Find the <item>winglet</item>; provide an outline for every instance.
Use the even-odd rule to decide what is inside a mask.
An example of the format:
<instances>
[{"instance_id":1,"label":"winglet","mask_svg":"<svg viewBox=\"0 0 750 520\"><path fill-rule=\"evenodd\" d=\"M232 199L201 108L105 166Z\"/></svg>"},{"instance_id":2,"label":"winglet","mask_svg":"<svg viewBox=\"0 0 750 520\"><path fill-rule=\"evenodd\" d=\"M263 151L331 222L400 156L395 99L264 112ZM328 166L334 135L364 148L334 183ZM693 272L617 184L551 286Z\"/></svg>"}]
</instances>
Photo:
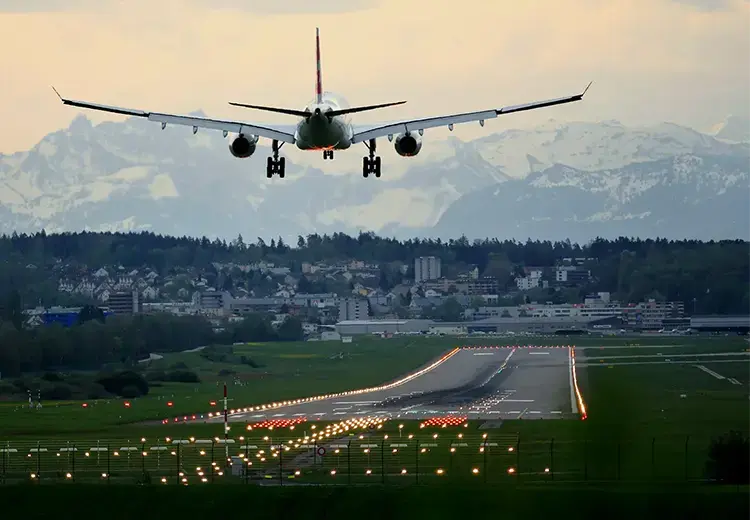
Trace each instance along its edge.
<instances>
[{"instance_id":1,"label":"winglet","mask_svg":"<svg viewBox=\"0 0 750 520\"><path fill-rule=\"evenodd\" d=\"M59 93L54 86L51 86L52 90L53 90L60 100L64 102L64 100L60 94Z\"/></svg>"},{"instance_id":2,"label":"winglet","mask_svg":"<svg viewBox=\"0 0 750 520\"><path fill-rule=\"evenodd\" d=\"M591 81L584 90L581 95L581 97L583 97L589 89L593 82L594 81Z\"/></svg>"}]
</instances>

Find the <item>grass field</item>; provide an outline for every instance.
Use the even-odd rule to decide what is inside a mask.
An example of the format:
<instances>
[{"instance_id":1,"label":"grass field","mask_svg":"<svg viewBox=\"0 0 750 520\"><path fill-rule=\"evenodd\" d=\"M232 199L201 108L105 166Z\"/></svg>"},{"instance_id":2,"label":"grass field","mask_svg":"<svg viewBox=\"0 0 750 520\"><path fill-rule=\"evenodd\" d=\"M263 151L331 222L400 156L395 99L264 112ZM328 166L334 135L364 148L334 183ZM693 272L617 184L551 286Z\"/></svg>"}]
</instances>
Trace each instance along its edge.
<instances>
[{"instance_id":1,"label":"grass field","mask_svg":"<svg viewBox=\"0 0 750 520\"><path fill-rule=\"evenodd\" d=\"M748 408L748 359L738 363L714 363L701 359L700 363L726 378L716 378L690 364L617 364L630 359L605 360L600 366L580 366L577 375L588 411L588 420L509 420L493 431L478 430L480 422L457 427L420 429L418 423L406 422L400 432L395 422L387 422L378 429L332 434L342 446L323 457L311 457L311 451L312 422L291 429L246 431L244 423L232 424L232 452L254 462L247 479L317 482L366 483L464 482L469 481L502 484L536 481L682 481L702 478L709 439L734 428L747 432L750 415ZM224 447L209 440L224 433L220 424L173 424L153 426L136 423L141 420L210 409L209 400L220 401L219 370L231 368L245 385L230 385L231 404L248 406L276 400L377 385L414 369L458 344L508 344L507 339L457 341L453 338L416 338L383 340L367 338L351 344L332 343L258 344L239 347L237 351L262 365L260 369L209 362L196 353L170 355L154 363L152 368L166 368L180 361L201 375L202 384L167 383L125 409L121 400L97 403L83 409L80 402L58 403L39 410L19 409L19 403L0 404L0 447L3 451L3 474L10 480L29 480L31 473L38 472L47 480L80 480L133 481L141 479L145 470L158 482L178 483L180 470L192 481L201 482L195 468L211 465L223 466ZM604 356L637 356L677 352L692 354L744 351L748 343L741 338L576 338L579 363L597 361ZM516 342L541 345L566 343L558 338L535 338ZM209 439L207 444L174 445L174 439ZM289 451L272 450L272 446L282 443ZM329 423L315 423L318 433ZM165 400L172 400L175 407L167 408ZM220 481L231 480L227 472ZM59 451L75 446L77 451Z\"/></svg>"},{"instance_id":2,"label":"grass field","mask_svg":"<svg viewBox=\"0 0 750 520\"><path fill-rule=\"evenodd\" d=\"M0 501L9 504L26 519L59 517L62 510L68 518L84 519L105 516L112 519L191 518L242 514L254 519L271 519L302 518L309 520L328 518L387 519L391 520L425 518L436 520L462 518L500 518L507 520L538 518L596 518L623 519L678 518L684 520L714 518L742 518L749 508L747 489L692 487L660 489L645 488L577 487L521 487L505 489L474 484L468 485L448 484L437 489L433 487L388 488L374 487L252 487L214 486L185 489L167 486L134 487L130 486L9 486L0 488Z\"/></svg>"},{"instance_id":3,"label":"grass field","mask_svg":"<svg viewBox=\"0 0 750 520\"><path fill-rule=\"evenodd\" d=\"M248 356L261 367L255 369L246 365L211 362L201 357L200 352L170 354L149 363L149 369L166 369L181 362L201 377L201 384L165 383L152 387L147 397L128 400L132 406L126 408L122 399L87 401L87 408L82 408L82 402L50 402L40 410L29 410L24 402L0 402L1 437L69 435L73 433L102 436L122 434L122 427L143 421L220 410L223 381L229 384L230 407L248 406L282 400L343 391L377 385L396 378L427 363L452 347L451 342L443 341L430 342L401 339L384 340L364 338L349 344L334 342L310 342L253 344L235 347L235 354ZM218 376L221 370L234 372L230 375Z\"/></svg>"}]
</instances>

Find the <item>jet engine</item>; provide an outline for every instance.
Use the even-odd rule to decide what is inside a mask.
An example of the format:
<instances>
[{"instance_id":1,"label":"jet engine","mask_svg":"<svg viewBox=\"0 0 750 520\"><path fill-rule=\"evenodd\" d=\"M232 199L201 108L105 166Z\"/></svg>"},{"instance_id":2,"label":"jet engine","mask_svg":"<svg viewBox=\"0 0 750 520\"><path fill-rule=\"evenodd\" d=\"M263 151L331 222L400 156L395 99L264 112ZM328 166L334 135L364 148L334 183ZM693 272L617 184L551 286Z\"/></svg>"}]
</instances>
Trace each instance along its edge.
<instances>
[{"instance_id":1,"label":"jet engine","mask_svg":"<svg viewBox=\"0 0 750 520\"><path fill-rule=\"evenodd\" d=\"M237 158L249 158L255 151L258 140L258 136L250 135L243 135L241 134L232 141L229 145L230 154Z\"/></svg>"},{"instance_id":2,"label":"jet engine","mask_svg":"<svg viewBox=\"0 0 750 520\"><path fill-rule=\"evenodd\" d=\"M404 157L415 156L420 152L422 145L422 138L417 132L407 132L406 133L400 134L395 138L394 146L396 151L399 155Z\"/></svg>"}]
</instances>

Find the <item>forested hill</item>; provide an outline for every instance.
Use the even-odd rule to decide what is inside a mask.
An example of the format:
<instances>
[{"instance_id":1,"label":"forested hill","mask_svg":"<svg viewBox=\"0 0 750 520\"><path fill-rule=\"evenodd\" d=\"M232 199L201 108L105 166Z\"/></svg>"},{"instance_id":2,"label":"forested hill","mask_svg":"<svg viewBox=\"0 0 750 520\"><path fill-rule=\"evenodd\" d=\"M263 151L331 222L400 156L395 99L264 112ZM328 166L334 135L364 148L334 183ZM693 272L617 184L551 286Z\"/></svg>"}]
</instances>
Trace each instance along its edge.
<instances>
[{"instance_id":1,"label":"forested hill","mask_svg":"<svg viewBox=\"0 0 750 520\"><path fill-rule=\"evenodd\" d=\"M583 289L587 291L610 291L624 301L637 301L650 295L690 303L694 297L706 302L705 310L713 312L748 312L748 300L750 244L741 240L712 242L621 238L613 241L598 239L586 244L573 244L568 241L502 241L491 239L471 242L464 237L448 241L425 239L398 240L365 233L353 237L345 234L299 236L296 244L288 245L281 239L246 241L240 236L230 242L200 238L162 236L151 233L82 233L46 234L42 232L32 235L0 236L0 287L16 287L23 293L25 285L37 282L44 277L57 283L53 270L55 265L78 266L84 271L104 266L121 266L127 269L148 266L164 276L176 269L215 270L213 263L252 264L261 260L290 268L293 273L300 273L303 262L333 262L356 259L380 266L381 270L390 270L400 262L412 267L414 257L434 255L442 258L444 269L462 270L469 266L476 266L481 274L509 280L508 289L512 288L512 279L526 267L554 266L566 258L591 258L587 265L596 281Z\"/></svg>"}]
</instances>

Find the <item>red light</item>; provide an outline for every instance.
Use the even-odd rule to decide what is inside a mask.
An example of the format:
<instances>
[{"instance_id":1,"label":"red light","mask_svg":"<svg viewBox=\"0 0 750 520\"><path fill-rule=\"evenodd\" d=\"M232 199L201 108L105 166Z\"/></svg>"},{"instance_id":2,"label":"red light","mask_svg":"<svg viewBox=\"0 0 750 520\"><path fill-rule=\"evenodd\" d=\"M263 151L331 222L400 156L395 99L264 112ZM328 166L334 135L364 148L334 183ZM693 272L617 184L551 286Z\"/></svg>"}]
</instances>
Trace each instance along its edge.
<instances>
[{"instance_id":1,"label":"red light","mask_svg":"<svg viewBox=\"0 0 750 520\"><path fill-rule=\"evenodd\" d=\"M127 401L125 403L124 401L124 405L127 409L128 408L131 406L131 403Z\"/></svg>"},{"instance_id":2,"label":"red light","mask_svg":"<svg viewBox=\"0 0 750 520\"><path fill-rule=\"evenodd\" d=\"M438 427L459 426L463 425L466 421L468 417L452 416L445 417L433 417L420 424L420 427Z\"/></svg>"},{"instance_id":3,"label":"red light","mask_svg":"<svg viewBox=\"0 0 750 520\"><path fill-rule=\"evenodd\" d=\"M82 407L85 408L89 407L88 406L88 404L86 403L82 403Z\"/></svg>"},{"instance_id":4,"label":"red light","mask_svg":"<svg viewBox=\"0 0 750 520\"><path fill-rule=\"evenodd\" d=\"M172 407L173 406L173 402L172 401L168 401L167 404L168 407Z\"/></svg>"},{"instance_id":5,"label":"red light","mask_svg":"<svg viewBox=\"0 0 750 520\"><path fill-rule=\"evenodd\" d=\"M302 417L294 419L276 419L268 420L250 425L248 425L250 429L255 428L284 428L305 422L307 419Z\"/></svg>"},{"instance_id":6,"label":"red light","mask_svg":"<svg viewBox=\"0 0 750 520\"><path fill-rule=\"evenodd\" d=\"M217 402L216 404L216 401L210 401L210 406L216 406Z\"/></svg>"}]
</instances>

